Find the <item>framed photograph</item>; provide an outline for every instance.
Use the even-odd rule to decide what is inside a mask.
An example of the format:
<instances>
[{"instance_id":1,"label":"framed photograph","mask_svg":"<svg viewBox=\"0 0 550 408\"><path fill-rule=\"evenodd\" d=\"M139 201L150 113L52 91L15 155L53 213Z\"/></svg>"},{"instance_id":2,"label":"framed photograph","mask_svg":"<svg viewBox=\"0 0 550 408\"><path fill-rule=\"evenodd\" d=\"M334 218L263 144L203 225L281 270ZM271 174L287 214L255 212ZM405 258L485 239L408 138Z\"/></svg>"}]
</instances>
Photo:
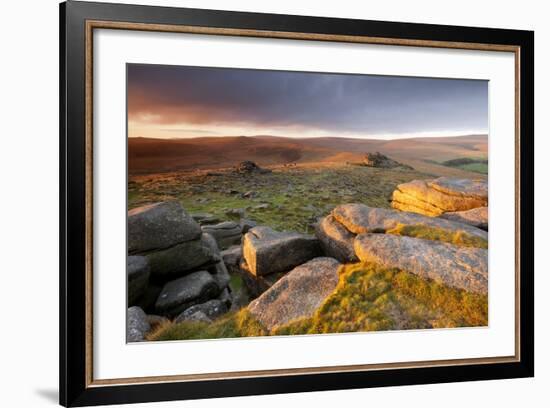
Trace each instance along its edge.
<instances>
[{"instance_id":1,"label":"framed photograph","mask_svg":"<svg viewBox=\"0 0 550 408\"><path fill-rule=\"evenodd\" d=\"M60 404L78 406L524 377L534 376L533 264L534 182L533 156L534 32L525 31L67 1L60 6L60 195Z\"/></svg>"}]
</instances>

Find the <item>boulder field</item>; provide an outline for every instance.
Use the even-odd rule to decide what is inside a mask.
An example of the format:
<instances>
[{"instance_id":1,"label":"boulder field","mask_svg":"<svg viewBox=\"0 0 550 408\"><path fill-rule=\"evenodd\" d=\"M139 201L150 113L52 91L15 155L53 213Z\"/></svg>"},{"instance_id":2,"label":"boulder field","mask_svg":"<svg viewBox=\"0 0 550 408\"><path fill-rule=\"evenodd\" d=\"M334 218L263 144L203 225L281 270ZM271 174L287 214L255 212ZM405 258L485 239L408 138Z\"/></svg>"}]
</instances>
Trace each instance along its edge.
<instances>
[{"instance_id":1,"label":"boulder field","mask_svg":"<svg viewBox=\"0 0 550 408\"><path fill-rule=\"evenodd\" d=\"M129 322L142 322L145 314L174 318L190 307L202 304L211 300L217 300L224 303L227 309L231 306L232 298L229 288L230 276L222 258L218 243L215 237L203 231L195 219L185 211L177 201L168 201L140 207L128 212L128 246L127 269L129 311L128 318L128 338L132 341L140 341L140 336L129 330L133 327L146 327Z\"/></svg>"},{"instance_id":2,"label":"boulder field","mask_svg":"<svg viewBox=\"0 0 550 408\"><path fill-rule=\"evenodd\" d=\"M451 242L442 242L436 239L426 239L403 235L408 226L413 233L419 230L424 234L436 231L435 237L446 236L451 237L464 236L484 242L488 239L487 232L467 224L410 213L401 212L388 209L372 208L362 204L345 204L337 207L319 223L316 232L326 255L336 258L342 263L365 262L372 262L388 268L395 268L415 274L421 277L438 281L448 286L472 292L487 293L488 257L488 249L455 245Z\"/></svg>"},{"instance_id":3,"label":"boulder field","mask_svg":"<svg viewBox=\"0 0 550 408\"><path fill-rule=\"evenodd\" d=\"M128 247L127 270L128 290L127 341L145 341L148 332L162 322L211 322L228 312L244 308L268 331L296 320L311 317L338 285L342 265L360 263L375 264L385 268L405 271L427 280L439 282L445 286L477 294L488 294L487 209L487 186L485 182L440 178L432 181L418 180L398 186L393 196L392 209L374 208L358 203L339 205L316 223L314 236L289 231L276 231L266 226L256 226L252 220L228 221L215 219L208 214L188 214L178 201L162 202L137 208L128 212ZM241 276L244 288L231 289L231 275ZM401 212L395 208L409 208Z\"/></svg>"}]
</instances>

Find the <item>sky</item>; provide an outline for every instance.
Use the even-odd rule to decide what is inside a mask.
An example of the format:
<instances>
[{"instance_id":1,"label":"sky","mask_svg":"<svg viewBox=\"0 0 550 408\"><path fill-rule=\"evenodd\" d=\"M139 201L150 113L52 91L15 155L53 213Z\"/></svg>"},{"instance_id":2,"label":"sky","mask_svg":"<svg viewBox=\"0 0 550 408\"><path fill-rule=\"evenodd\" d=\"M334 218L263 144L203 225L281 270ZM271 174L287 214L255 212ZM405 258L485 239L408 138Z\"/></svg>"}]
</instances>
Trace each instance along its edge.
<instances>
[{"instance_id":1,"label":"sky","mask_svg":"<svg viewBox=\"0 0 550 408\"><path fill-rule=\"evenodd\" d=\"M302 72L136 64L127 64L128 137L180 138L215 136L247 136L264 135L294 137L344 137L390 139L421 136L452 136L472 134L484 134L488 132L488 81L449 79Z\"/></svg>"}]
</instances>

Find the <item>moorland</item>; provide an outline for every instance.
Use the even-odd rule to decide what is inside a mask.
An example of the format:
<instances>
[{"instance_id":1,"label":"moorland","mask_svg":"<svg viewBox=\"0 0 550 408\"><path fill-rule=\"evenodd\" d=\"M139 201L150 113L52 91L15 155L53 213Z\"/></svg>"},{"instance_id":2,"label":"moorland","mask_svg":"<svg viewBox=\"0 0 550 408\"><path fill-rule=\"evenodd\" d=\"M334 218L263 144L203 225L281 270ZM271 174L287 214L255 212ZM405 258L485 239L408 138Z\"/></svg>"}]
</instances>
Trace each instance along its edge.
<instances>
[{"instance_id":1,"label":"moorland","mask_svg":"<svg viewBox=\"0 0 550 408\"><path fill-rule=\"evenodd\" d=\"M390 227L372 229L375 235L407 237L400 245L442 245L434 249L435 253L449 250L452 256L463 256L466 250L483 261L487 250L486 231L472 231L470 225L441 220L434 224L426 217L401 220L400 212L391 210L392 197L398 186L421 180L472 180L486 184L488 167L486 134L469 136L378 140L331 137L301 139L269 136L166 139L128 138L128 217L143 217L156 203L177 202L200 226L199 232L210 234L216 238L221 260L211 260L167 279L147 265L139 271L141 281L147 276L147 283L128 305L140 308L143 330L139 339L160 340L335 332L343 331L472 326L487 325L487 294L464 286L454 270L442 279L435 278L430 269L437 269L437 261L420 272L394 266L369 254L363 259L354 255L341 257L325 245L322 250L307 249L311 254L290 268L262 273L242 263L248 252L260 250L254 239L261 240L263 227L280 234L300 234L305 237L330 238L328 245L356 245L363 231L355 231L343 220L320 232L319 224L335 217L335 209L360 204L359 210L380 209L387 212L385 218L399 220ZM267 312L272 320L278 304L262 304L262 294L287 282L282 279L301 273L311 273L310 263L320 258L318 269L328 271L327 260L338 258L338 277L323 294L315 310L307 312L295 311L301 317L272 327L263 320ZM196 284L188 278L202 268L219 280L222 268L228 276L225 286L205 297L202 291L182 309L159 318L159 300L175 278L184 279L190 287ZM364 164L367 152L378 152L396 162L396 166L380 167ZM129 258L142 256L153 263L159 248L153 248L153 252L131 252ZM236 226L239 230L237 241L225 232ZM269 242L294 239L289 235L278 235ZM302 281L299 290L308 291ZM140 318L133 315L132 325ZM220 302L213 310L214 300Z\"/></svg>"}]
</instances>

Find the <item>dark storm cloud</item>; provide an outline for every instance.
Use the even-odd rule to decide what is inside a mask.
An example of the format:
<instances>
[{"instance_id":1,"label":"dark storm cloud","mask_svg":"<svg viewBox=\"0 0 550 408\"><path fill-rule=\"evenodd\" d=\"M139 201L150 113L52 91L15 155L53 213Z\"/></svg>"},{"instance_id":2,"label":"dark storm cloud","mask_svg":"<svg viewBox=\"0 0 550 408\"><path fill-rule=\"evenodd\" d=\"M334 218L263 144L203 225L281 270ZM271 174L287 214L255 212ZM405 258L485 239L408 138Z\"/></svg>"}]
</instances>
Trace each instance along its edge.
<instances>
[{"instance_id":1,"label":"dark storm cloud","mask_svg":"<svg viewBox=\"0 0 550 408\"><path fill-rule=\"evenodd\" d=\"M488 90L487 81L435 79L422 78L291 72L129 64L128 69L128 109L130 121L164 124L186 123L191 124L242 125L274 127L296 126L334 132L398 133L443 130L457 131L474 129L485 130L488 125Z\"/></svg>"}]
</instances>

